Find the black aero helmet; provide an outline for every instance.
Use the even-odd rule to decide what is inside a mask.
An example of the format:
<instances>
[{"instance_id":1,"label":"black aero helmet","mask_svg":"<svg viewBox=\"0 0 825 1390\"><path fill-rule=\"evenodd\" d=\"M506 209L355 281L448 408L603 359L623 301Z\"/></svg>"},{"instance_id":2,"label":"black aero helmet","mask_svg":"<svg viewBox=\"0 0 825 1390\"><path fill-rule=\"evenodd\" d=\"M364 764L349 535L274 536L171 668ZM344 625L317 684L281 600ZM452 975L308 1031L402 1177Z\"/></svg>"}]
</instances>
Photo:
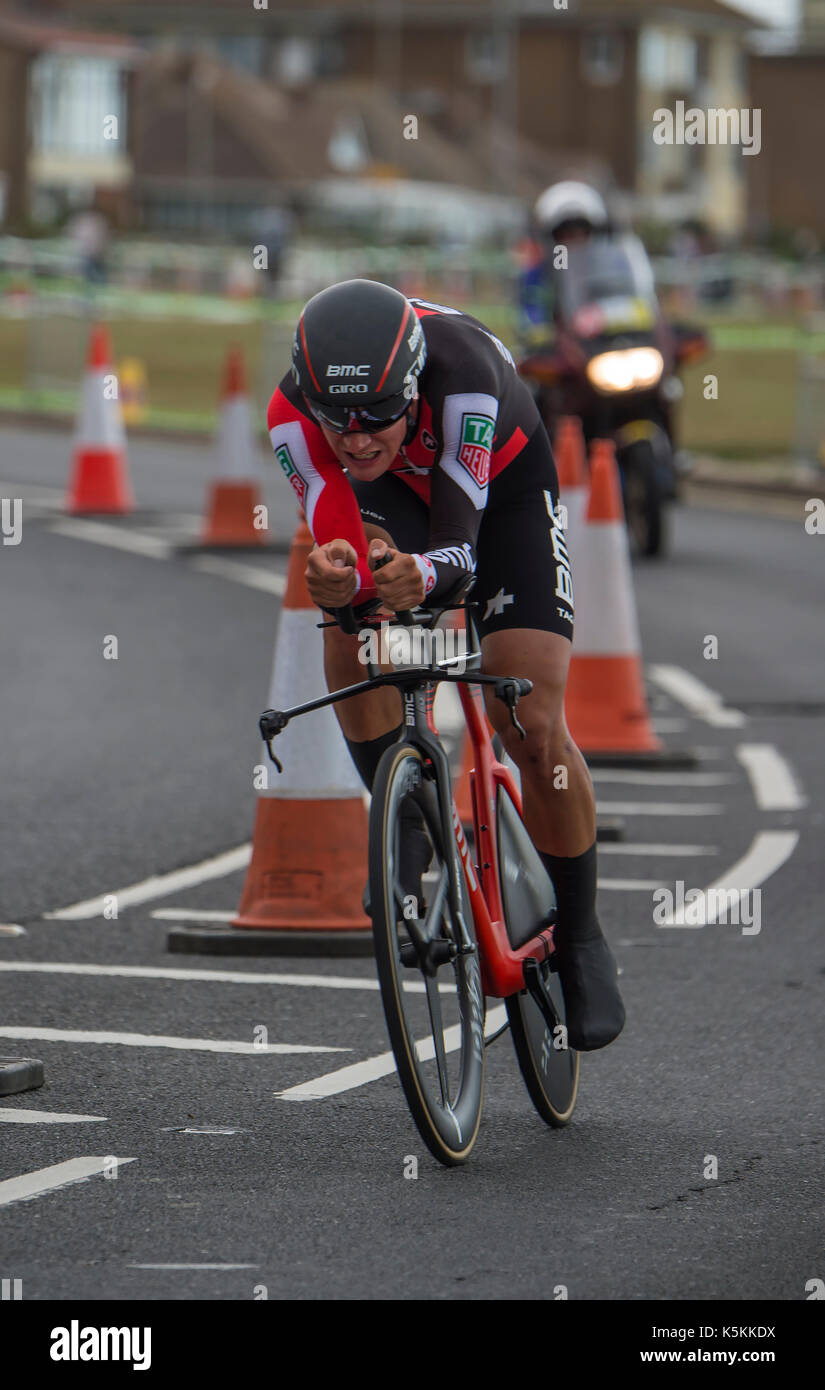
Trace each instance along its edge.
<instances>
[{"instance_id":1,"label":"black aero helmet","mask_svg":"<svg viewBox=\"0 0 825 1390\"><path fill-rule=\"evenodd\" d=\"M296 329L292 350L292 372L297 384L317 418L337 432L352 428L376 431L402 417L417 392L417 380L426 360L426 346L421 324L410 302L398 291L379 282L357 279L336 284L314 296L305 306Z\"/></svg>"}]
</instances>

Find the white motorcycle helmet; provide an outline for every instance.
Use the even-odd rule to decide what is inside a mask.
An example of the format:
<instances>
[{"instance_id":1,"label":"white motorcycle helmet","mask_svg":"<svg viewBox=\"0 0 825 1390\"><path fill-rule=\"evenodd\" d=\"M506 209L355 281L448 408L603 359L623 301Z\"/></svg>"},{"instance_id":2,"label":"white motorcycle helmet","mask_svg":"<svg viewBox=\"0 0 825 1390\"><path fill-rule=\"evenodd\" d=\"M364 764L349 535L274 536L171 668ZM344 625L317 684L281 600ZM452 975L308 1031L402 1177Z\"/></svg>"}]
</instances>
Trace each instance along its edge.
<instances>
[{"instance_id":1,"label":"white motorcycle helmet","mask_svg":"<svg viewBox=\"0 0 825 1390\"><path fill-rule=\"evenodd\" d=\"M541 232L547 235L555 235L558 229L568 222L581 222L590 226L594 231L606 229L609 225L609 217L606 205L600 194L589 185L574 181L563 181L547 188L540 196L535 204L534 213L535 220Z\"/></svg>"}]
</instances>

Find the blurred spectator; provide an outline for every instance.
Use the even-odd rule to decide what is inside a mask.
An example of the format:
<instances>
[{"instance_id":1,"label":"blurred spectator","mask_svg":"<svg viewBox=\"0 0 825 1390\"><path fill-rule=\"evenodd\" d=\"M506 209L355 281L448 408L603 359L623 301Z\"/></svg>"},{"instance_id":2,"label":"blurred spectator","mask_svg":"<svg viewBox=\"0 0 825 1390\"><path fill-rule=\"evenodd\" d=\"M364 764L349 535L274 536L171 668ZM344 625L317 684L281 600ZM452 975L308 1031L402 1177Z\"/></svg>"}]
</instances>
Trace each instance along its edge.
<instances>
[{"instance_id":1,"label":"blurred spectator","mask_svg":"<svg viewBox=\"0 0 825 1390\"><path fill-rule=\"evenodd\" d=\"M250 222L250 230L255 244L265 247L267 255L267 269L270 292L274 292L281 273L283 262L294 230L294 219L292 213L285 207L273 205L254 214Z\"/></svg>"},{"instance_id":2,"label":"blurred spectator","mask_svg":"<svg viewBox=\"0 0 825 1390\"><path fill-rule=\"evenodd\" d=\"M74 245L78 261L80 274L89 286L105 283L106 277L106 261L109 238L109 228L106 218L93 204L88 208L74 215L67 226L68 234Z\"/></svg>"}]
</instances>

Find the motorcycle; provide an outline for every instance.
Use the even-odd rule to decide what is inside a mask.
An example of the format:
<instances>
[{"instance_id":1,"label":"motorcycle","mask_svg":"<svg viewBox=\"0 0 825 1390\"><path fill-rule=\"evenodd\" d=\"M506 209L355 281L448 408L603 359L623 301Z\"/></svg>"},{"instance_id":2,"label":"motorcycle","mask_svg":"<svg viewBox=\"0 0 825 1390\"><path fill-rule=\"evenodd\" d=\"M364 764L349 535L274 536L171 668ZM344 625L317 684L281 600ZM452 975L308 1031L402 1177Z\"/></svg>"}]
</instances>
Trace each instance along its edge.
<instances>
[{"instance_id":1,"label":"motorcycle","mask_svg":"<svg viewBox=\"0 0 825 1390\"><path fill-rule=\"evenodd\" d=\"M684 457L674 450L673 409L684 392L678 374L681 367L704 356L710 345L703 330L665 321L658 305L652 269L642 243L633 235L592 237L586 243L567 247L567 265L550 271L555 333L552 342L519 361L518 372L529 382L550 435L561 416L580 416L586 441L609 437L615 443L629 533L639 554L661 556L667 549L666 505L678 497L680 475L686 468Z\"/></svg>"}]
</instances>

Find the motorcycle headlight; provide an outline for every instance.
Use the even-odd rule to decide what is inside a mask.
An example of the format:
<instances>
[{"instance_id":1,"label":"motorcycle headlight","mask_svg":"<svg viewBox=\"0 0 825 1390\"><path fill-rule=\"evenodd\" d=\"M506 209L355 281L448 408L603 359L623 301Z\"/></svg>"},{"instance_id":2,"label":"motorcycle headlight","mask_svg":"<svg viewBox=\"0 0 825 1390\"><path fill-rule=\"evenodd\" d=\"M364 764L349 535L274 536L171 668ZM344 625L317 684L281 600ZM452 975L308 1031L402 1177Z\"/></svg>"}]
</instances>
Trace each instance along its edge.
<instances>
[{"instance_id":1,"label":"motorcycle headlight","mask_svg":"<svg viewBox=\"0 0 825 1390\"><path fill-rule=\"evenodd\" d=\"M614 393L649 388L657 384L663 374L664 362L661 353L655 348L641 347L603 353L591 359L587 367L587 375L592 385L601 392Z\"/></svg>"}]
</instances>

